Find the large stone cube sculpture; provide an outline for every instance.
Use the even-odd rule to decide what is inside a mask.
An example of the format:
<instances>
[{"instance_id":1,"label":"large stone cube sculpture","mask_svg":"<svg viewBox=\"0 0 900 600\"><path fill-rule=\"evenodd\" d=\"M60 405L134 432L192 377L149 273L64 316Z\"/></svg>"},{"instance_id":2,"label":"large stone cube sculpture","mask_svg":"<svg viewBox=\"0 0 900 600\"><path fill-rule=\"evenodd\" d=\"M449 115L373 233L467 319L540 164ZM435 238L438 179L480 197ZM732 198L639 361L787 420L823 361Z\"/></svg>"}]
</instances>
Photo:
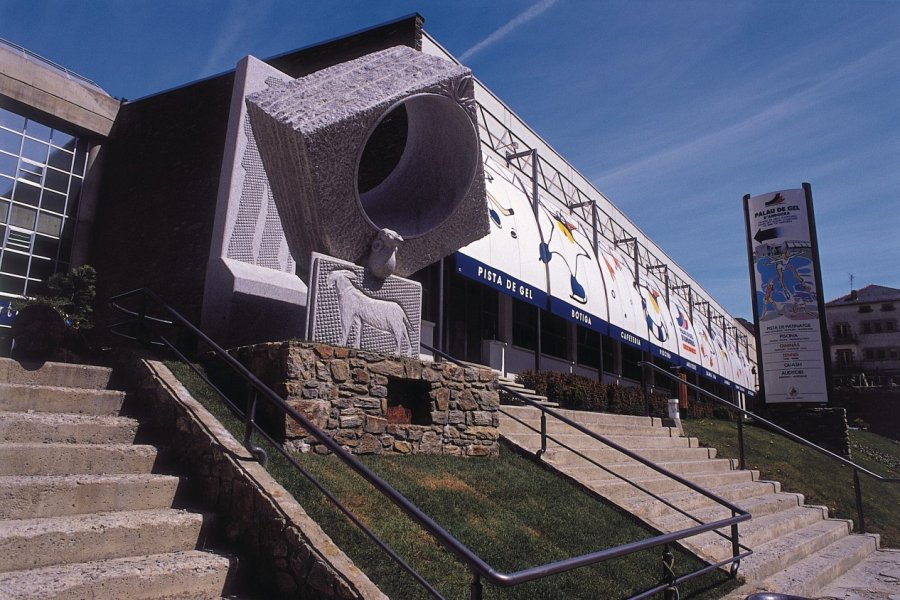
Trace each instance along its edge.
<instances>
[{"instance_id":1,"label":"large stone cube sculpture","mask_svg":"<svg viewBox=\"0 0 900 600\"><path fill-rule=\"evenodd\" d=\"M466 67L401 46L361 57L286 83L278 83L247 97L248 114L292 254L306 280L312 252L320 252L363 265L378 230L387 229L400 233L404 240L397 252L395 274L406 276L488 233L488 224L472 75ZM381 123L400 114L405 115L405 133L399 158L388 174L371 188L360 191L359 174L362 158L379 154L377 133Z\"/></svg>"}]
</instances>

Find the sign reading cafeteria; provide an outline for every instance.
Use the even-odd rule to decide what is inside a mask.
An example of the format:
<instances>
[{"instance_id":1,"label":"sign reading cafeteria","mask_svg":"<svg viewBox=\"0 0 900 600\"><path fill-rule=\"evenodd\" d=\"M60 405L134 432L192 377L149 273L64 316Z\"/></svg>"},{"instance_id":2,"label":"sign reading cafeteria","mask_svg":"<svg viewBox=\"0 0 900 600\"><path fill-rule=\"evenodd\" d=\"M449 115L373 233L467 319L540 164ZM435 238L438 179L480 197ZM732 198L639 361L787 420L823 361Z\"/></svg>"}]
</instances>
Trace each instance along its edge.
<instances>
[{"instance_id":1,"label":"sign reading cafeteria","mask_svg":"<svg viewBox=\"0 0 900 600\"><path fill-rule=\"evenodd\" d=\"M811 196L807 187L770 193L752 197L744 196L744 204L753 297L763 389L767 403L804 402L827 403L827 384L822 317L824 310L820 296L820 279L812 211Z\"/></svg>"}]
</instances>

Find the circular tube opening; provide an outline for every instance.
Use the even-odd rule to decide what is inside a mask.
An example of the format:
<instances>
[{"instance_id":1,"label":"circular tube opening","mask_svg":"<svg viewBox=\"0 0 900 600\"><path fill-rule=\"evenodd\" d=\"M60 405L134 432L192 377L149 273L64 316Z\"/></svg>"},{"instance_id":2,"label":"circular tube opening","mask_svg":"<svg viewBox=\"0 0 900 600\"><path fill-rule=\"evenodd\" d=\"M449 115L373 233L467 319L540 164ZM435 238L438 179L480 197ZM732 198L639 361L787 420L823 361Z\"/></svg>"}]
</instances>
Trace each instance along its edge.
<instances>
[{"instance_id":1,"label":"circular tube opening","mask_svg":"<svg viewBox=\"0 0 900 600\"><path fill-rule=\"evenodd\" d=\"M408 240L434 230L451 216L465 196L475 176L478 156L478 140L477 133L466 111L450 98L434 94L421 94L406 98L388 110L370 132L357 164L357 196L364 214L375 227L392 229Z\"/></svg>"}]
</instances>

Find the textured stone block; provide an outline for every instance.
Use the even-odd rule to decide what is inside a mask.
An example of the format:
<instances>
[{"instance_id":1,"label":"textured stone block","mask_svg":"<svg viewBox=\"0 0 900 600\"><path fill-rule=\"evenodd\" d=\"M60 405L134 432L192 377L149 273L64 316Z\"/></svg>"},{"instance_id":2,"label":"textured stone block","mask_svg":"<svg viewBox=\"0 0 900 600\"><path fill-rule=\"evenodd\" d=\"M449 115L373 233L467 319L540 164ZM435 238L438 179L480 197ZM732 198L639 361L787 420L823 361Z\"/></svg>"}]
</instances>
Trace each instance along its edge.
<instances>
[{"instance_id":1,"label":"textured stone block","mask_svg":"<svg viewBox=\"0 0 900 600\"><path fill-rule=\"evenodd\" d=\"M397 253L396 273L407 276L489 232L472 74L463 66L404 47L395 47L343 63L286 83L280 83L247 97L248 114L293 257L306 277L310 254L317 250L361 265L378 230L385 228L398 232L404 239ZM379 125L387 119L402 121L399 158L391 171L367 190L359 190L359 172L364 156L378 156L379 148L367 149L367 143L380 144Z\"/></svg>"},{"instance_id":2,"label":"textured stone block","mask_svg":"<svg viewBox=\"0 0 900 600\"><path fill-rule=\"evenodd\" d=\"M336 345L347 346L389 354L417 356L419 351L421 322L421 284L393 275L382 281L371 276L368 271L351 263L314 253L310 278L307 323L307 339ZM402 377L405 371L402 363L380 359L370 367L371 372ZM341 389L350 389L345 383Z\"/></svg>"}]
</instances>

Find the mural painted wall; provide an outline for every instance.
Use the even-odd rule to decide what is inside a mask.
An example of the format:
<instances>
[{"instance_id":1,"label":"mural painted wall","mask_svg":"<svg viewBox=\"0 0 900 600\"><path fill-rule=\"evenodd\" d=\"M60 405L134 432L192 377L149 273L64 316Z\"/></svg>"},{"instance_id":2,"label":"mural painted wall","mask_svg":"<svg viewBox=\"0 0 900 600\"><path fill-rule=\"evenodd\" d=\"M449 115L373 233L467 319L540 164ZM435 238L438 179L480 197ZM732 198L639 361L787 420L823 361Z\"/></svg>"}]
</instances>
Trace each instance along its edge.
<instances>
[{"instance_id":1,"label":"mural painted wall","mask_svg":"<svg viewBox=\"0 0 900 600\"><path fill-rule=\"evenodd\" d=\"M588 235L579 227L574 218L567 216L568 211L551 201L540 198L538 220L543 240L538 249L540 260L547 266L549 281L550 302L549 309L555 314L601 333L607 333L609 319L604 281Z\"/></svg>"}]
</instances>

